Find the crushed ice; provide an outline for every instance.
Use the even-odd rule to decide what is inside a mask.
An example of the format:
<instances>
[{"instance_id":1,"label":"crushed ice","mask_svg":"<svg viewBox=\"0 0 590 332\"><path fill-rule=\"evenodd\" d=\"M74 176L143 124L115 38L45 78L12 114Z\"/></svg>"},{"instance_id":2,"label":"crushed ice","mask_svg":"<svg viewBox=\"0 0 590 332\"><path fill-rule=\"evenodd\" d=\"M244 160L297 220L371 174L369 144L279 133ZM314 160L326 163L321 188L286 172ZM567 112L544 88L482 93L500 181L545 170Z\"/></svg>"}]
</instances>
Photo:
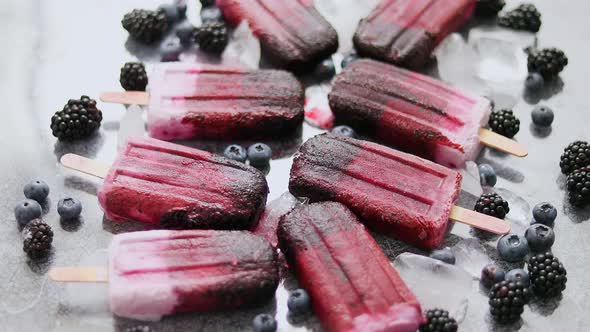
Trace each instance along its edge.
<instances>
[{"instance_id":1,"label":"crushed ice","mask_svg":"<svg viewBox=\"0 0 590 332\"><path fill-rule=\"evenodd\" d=\"M143 136L145 133L145 126L143 118L143 110L140 106L136 105L131 105L127 110L120 121L120 125L118 135L118 149L121 149L125 147L127 140L128 136Z\"/></svg>"},{"instance_id":2,"label":"crushed ice","mask_svg":"<svg viewBox=\"0 0 590 332\"><path fill-rule=\"evenodd\" d=\"M474 196L479 197L483 192L481 184L478 166L474 161L468 161L465 165L463 169L459 170L463 178L461 186L462 190Z\"/></svg>"},{"instance_id":3,"label":"crushed ice","mask_svg":"<svg viewBox=\"0 0 590 332\"><path fill-rule=\"evenodd\" d=\"M260 42L254 35L249 25L246 21L243 21L234 31L226 48L222 55L222 64L240 65L250 69L258 69L261 56Z\"/></svg>"}]
</instances>

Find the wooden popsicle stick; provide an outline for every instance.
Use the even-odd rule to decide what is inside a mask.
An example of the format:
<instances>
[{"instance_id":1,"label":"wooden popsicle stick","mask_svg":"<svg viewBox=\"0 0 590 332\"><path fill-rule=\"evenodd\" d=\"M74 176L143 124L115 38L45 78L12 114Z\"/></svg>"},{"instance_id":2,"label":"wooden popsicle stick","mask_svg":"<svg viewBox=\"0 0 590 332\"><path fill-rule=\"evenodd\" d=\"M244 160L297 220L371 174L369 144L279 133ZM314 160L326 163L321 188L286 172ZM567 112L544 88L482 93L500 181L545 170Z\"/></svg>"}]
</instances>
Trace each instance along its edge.
<instances>
[{"instance_id":1,"label":"wooden popsicle stick","mask_svg":"<svg viewBox=\"0 0 590 332\"><path fill-rule=\"evenodd\" d=\"M124 91L122 92L105 92L101 93L100 98L102 102L123 104L128 105L149 105L149 93L142 91Z\"/></svg>"},{"instance_id":2,"label":"wooden popsicle stick","mask_svg":"<svg viewBox=\"0 0 590 332\"><path fill-rule=\"evenodd\" d=\"M107 271L101 268L91 267L58 267L56 268L52 268L49 272L49 278L54 281L61 282L83 282L104 283L108 282L108 275Z\"/></svg>"},{"instance_id":3,"label":"wooden popsicle stick","mask_svg":"<svg viewBox=\"0 0 590 332\"><path fill-rule=\"evenodd\" d=\"M509 233L511 229L511 225L507 222L503 220L457 206L454 206L448 219L472 226L476 228L490 232L495 234L499 234L503 235Z\"/></svg>"},{"instance_id":4,"label":"wooden popsicle stick","mask_svg":"<svg viewBox=\"0 0 590 332\"><path fill-rule=\"evenodd\" d=\"M87 158L74 154L64 154L60 160L61 164L68 168L72 169L91 175L101 178L105 178L109 171L110 166L95 160Z\"/></svg>"},{"instance_id":5,"label":"wooden popsicle stick","mask_svg":"<svg viewBox=\"0 0 590 332\"><path fill-rule=\"evenodd\" d=\"M521 157L525 157L529 154L526 148L517 142L504 136L498 134L490 130L485 128L481 128L479 132L479 138L481 143L487 146L504 152L516 156Z\"/></svg>"}]
</instances>

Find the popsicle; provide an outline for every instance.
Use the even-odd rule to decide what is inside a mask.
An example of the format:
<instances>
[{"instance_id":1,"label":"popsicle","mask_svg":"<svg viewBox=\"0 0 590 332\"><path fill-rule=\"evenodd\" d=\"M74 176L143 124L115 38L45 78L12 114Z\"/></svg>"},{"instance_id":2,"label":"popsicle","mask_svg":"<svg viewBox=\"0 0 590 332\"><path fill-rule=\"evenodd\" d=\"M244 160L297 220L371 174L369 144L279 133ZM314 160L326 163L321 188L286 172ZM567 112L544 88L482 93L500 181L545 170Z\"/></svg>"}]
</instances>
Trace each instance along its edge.
<instances>
[{"instance_id":1,"label":"popsicle","mask_svg":"<svg viewBox=\"0 0 590 332\"><path fill-rule=\"evenodd\" d=\"M165 316L177 313L215 311L255 306L263 303L273 297L278 284L278 269L276 259L276 253L265 239L245 231L223 231L201 230L179 231L159 230L118 234L114 237L109 248L109 261L108 272L101 268L87 267L53 268L48 275L55 281L78 282L109 282L110 309L117 316L142 320L158 320Z\"/></svg>"},{"instance_id":2,"label":"popsicle","mask_svg":"<svg viewBox=\"0 0 590 332\"><path fill-rule=\"evenodd\" d=\"M226 140L248 138L283 137L294 133L301 125L303 120L304 90L299 81L291 74L285 71L273 70L249 70L237 67L176 62L170 63L156 64L149 78L149 92L106 92L101 95L101 101L128 104L148 105L148 132L151 137L164 140L211 139Z\"/></svg>"},{"instance_id":3,"label":"popsicle","mask_svg":"<svg viewBox=\"0 0 590 332\"><path fill-rule=\"evenodd\" d=\"M483 128L487 124L491 111L491 105L488 99L446 85L438 80L393 66L372 60L362 60L351 62L335 80L329 99L330 106L335 116L335 123L351 125L355 130L380 142L433 161L452 168L462 167L466 161L475 160L484 145L522 157L528 154L527 149L514 141Z\"/></svg>"},{"instance_id":4,"label":"popsicle","mask_svg":"<svg viewBox=\"0 0 590 332\"><path fill-rule=\"evenodd\" d=\"M434 48L448 35L459 28L471 17L476 5L476 0L382 0L368 16L360 21L353 39L356 50L361 55L392 63L409 68L420 68L428 61Z\"/></svg>"},{"instance_id":5,"label":"popsicle","mask_svg":"<svg viewBox=\"0 0 590 332\"><path fill-rule=\"evenodd\" d=\"M223 12L225 19L232 25L236 26L244 20L248 22L255 35L259 38L263 54L275 65L281 68L299 71L311 69L313 64L333 54L338 48L338 36L336 31L315 8L312 0L293 0L287 1L265 0L217 0L217 5Z\"/></svg>"},{"instance_id":6,"label":"popsicle","mask_svg":"<svg viewBox=\"0 0 590 332\"><path fill-rule=\"evenodd\" d=\"M334 202L323 202L298 207L281 220L278 233L281 249L287 258L291 268L295 270L300 285L309 292L314 312L320 319L324 328L328 331L337 332L376 331L401 332L415 332L424 320L420 305L415 297L405 284L373 238L358 221L354 214L344 205Z\"/></svg>"},{"instance_id":7,"label":"popsicle","mask_svg":"<svg viewBox=\"0 0 590 332\"><path fill-rule=\"evenodd\" d=\"M336 201L344 204L356 214L360 220L373 229L424 249L434 249L442 244L451 219L498 234L506 234L510 229L510 224L502 220L454 206L458 198L462 178L458 172L426 160L373 143L331 134L322 134L308 140L295 155L290 176L289 189L292 194L298 197L305 197L313 201Z\"/></svg>"},{"instance_id":8,"label":"popsicle","mask_svg":"<svg viewBox=\"0 0 590 332\"><path fill-rule=\"evenodd\" d=\"M149 138L137 137L130 137L127 144L111 167L86 158L69 154L62 157L61 161L64 166L104 178L104 182L98 193L98 199L108 219L118 222L133 220L174 229L249 229L258 218L265 206L268 189L264 175L259 171L249 166L203 151Z\"/></svg>"}]
</instances>

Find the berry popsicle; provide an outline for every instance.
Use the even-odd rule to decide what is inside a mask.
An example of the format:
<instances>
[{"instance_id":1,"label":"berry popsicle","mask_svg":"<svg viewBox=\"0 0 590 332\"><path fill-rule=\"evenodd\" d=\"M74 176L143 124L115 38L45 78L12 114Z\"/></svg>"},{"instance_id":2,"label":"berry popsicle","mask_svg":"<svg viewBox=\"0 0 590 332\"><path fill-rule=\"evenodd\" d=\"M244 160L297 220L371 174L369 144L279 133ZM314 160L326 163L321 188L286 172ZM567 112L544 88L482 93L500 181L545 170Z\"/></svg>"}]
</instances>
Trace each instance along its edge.
<instances>
[{"instance_id":1,"label":"berry popsicle","mask_svg":"<svg viewBox=\"0 0 590 332\"><path fill-rule=\"evenodd\" d=\"M98 193L99 201L108 219L119 222L133 220L175 229L249 229L258 218L265 205L268 188L264 175L259 171L242 163L234 161L203 151L149 138L130 137L125 148L111 167L103 165L93 160L70 154L63 156L61 161L64 166L104 178L104 182Z\"/></svg>"},{"instance_id":2,"label":"berry popsicle","mask_svg":"<svg viewBox=\"0 0 590 332\"><path fill-rule=\"evenodd\" d=\"M120 92L106 92L101 95L101 101L128 104L148 105L148 132L151 137L164 140L211 139L227 140L232 139L248 139L268 137L283 137L293 133L301 126L303 119L304 91L299 81L291 74L285 71L273 70L248 70L236 67L176 62L172 63L156 64L149 78L149 93L136 91Z\"/></svg>"},{"instance_id":3,"label":"berry popsicle","mask_svg":"<svg viewBox=\"0 0 590 332\"><path fill-rule=\"evenodd\" d=\"M327 331L337 332L376 331L401 332L415 332L424 320L419 303L400 277L378 245L350 210L340 203L332 202L323 202L298 207L281 220L278 233L281 249L287 258L290 266L296 273L300 285L308 291L311 296L313 309Z\"/></svg>"},{"instance_id":4,"label":"berry popsicle","mask_svg":"<svg viewBox=\"0 0 590 332\"><path fill-rule=\"evenodd\" d=\"M80 282L109 282L110 309L117 316L142 320L158 320L165 316L177 313L216 311L255 306L263 303L273 297L278 284L278 270L275 252L267 241L260 237L245 231L223 231L201 230L179 231L158 230L152 231L125 233L114 236L109 249L109 263L108 272L100 268L87 267L83 268L74 267L54 268L48 274L53 281Z\"/></svg>"},{"instance_id":5,"label":"berry popsicle","mask_svg":"<svg viewBox=\"0 0 590 332\"><path fill-rule=\"evenodd\" d=\"M337 201L347 206L358 216L360 220L373 229L424 249L433 249L441 246L451 219L499 234L507 234L510 229L510 224L502 220L454 206L460 191L461 176L458 172L426 160L373 143L331 134L322 134L308 140L295 155L290 177L289 190L295 196L308 198L312 201Z\"/></svg>"},{"instance_id":6,"label":"berry popsicle","mask_svg":"<svg viewBox=\"0 0 590 332\"><path fill-rule=\"evenodd\" d=\"M356 50L359 54L405 67L412 68L420 68L429 60L433 50L447 35L461 27L471 17L476 5L476 0L382 0L368 16L360 21L353 39Z\"/></svg>"},{"instance_id":7,"label":"berry popsicle","mask_svg":"<svg viewBox=\"0 0 590 332\"><path fill-rule=\"evenodd\" d=\"M352 126L356 131L373 138L380 142L433 161L452 168L462 167L466 161L475 160L481 150L483 144L519 156L527 156L526 149L514 141L482 128L487 124L491 111L491 104L487 99L446 85L435 79L390 65L372 60L358 60L346 67L336 79L329 97L330 106L335 116L335 123Z\"/></svg>"},{"instance_id":8,"label":"berry popsicle","mask_svg":"<svg viewBox=\"0 0 590 332\"><path fill-rule=\"evenodd\" d=\"M217 0L217 4L222 11L226 20L235 27L244 20L248 22L254 33L260 40L261 47L264 54L274 64L279 67L297 71L308 70L313 67L311 65L333 54L338 49L338 36L336 31L315 8L312 0L291 0L287 1L267 0Z\"/></svg>"}]
</instances>

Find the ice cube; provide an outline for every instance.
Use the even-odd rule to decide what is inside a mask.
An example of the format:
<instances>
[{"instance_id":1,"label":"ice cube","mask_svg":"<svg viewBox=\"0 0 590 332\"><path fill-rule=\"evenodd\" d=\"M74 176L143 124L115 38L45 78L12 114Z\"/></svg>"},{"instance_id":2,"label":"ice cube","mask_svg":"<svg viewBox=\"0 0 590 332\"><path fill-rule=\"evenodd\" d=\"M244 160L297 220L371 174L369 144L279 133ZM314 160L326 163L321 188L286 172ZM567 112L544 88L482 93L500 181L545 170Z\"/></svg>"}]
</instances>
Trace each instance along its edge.
<instances>
[{"instance_id":1,"label":"ice cube","mask_svg":"<svg viewBox=\"0 0 590 332\"><path fill-rule=\"evenodd\" d=\"M257 224L252 230L252 232L265 238L276 248L278 243L277 234L278 225L281 218L301 203L296 197L287 192L286 192L279 197L268 204L265 209L263 214Z\"/></svg>"},{"instance_id":2,"label":"ice cube","mask_svg":"<svg viewBox=\"0 0 590 332\"><path fill-rule=\"evenodd\" d=\"M461 188L464 191L474 196L479 197L483 192L481 184L478 166L474 161L468 161L460 172L463 177Z\"/></svg>"},{"instance_id":3,"label":"ice cube","mask_svg":"<svg viewBox=\"0 0 590 332\"><path fill-rule=\"evenodd\" d=\"M143 136L145 133L145 126L143 118L143 111L141 107L137 105L131 105L127 110L120 121L120 125L118 135L118 148L121 149L125 147L127 140L128 136Z\"/></svg>"},{"instance_id":4,"label":"ice cube","mask_svg":"<svg viewBox=\"0 0 590 332\"><path fill-rule=\"evenodd\" d=\"M333 126L334 116L329 106L328 95L331 89L330 85L326 84L322 84L320 85L314 86L307 88L305 93L306 97L304 111L306 122L313 126L324 129L328 129Z\"/></svg>"},{"instance_id":5,"label":"ice cube","mask_svg":"<svg viewBox=\"0 0 590 332\"><path fill-rule=\"evenodd\" d=\"M527 200L515 193L507 189L503 188L496 188L495 191L498 194L505 200L509 203L510 210L506 217L513 225L513 233L516 232L518 233L523 231L529 226L532 219L532 210L530 205Z\"/></svg>"},{"instance_id":6,"label":"ice cube","mask_svg":"<svg viewBox=\"0 0 590 332\"><path fill-rule=\"evenodd\" d=\"M438 71L441 79L446 82L454 86L470 91L474 93L483 94L487 92L486 88L481 79L474 75L476 64L478 61L478 56L474 49L468 45L461 35L457 33L453 33L448 36L438 47L435 51L438 65Z\"/></svg>"},{"instance_id":7,"label":"ice cube","mask_svg":"<svg viewBox=\"0 0 590 332\"><path fill-rule=\"evenodd\" d=\"M456 260L455 266L459 267L471 274L473 278L478 279L480 276L482 268L492 262L486 253L486 252L484 247L478 239L464 239L455 244L451 249L454 254L455 254Z\"/></svg>"},{"instance_id":8,"label":"ice cube","mask_svg":"<svg viewBox=\"0 0 590 332\"><path fill-rule=\"evenodd\" d=\"M258 69L261 56L260 42L254 35L249 25L246 21L243 21L234 31L226 48L222 55L222 63L225 64L240 65L249 69Z\"/></svg>"},{"instance_id":9,"label":"ice cube","mask_svg":"<svg viewBox=\"0 0 590 332\"><path fill-rule=\"evenodd\" d=\"M492 38L509 42L517 46L520 50L524 50L530 47L536 47L537 41L536 35L534 33L503 28L496 26L485 26L481 26L475 27L469 31L468 39L471 44L476 40L482 38Z\"/></svg>"}]
</instances>

